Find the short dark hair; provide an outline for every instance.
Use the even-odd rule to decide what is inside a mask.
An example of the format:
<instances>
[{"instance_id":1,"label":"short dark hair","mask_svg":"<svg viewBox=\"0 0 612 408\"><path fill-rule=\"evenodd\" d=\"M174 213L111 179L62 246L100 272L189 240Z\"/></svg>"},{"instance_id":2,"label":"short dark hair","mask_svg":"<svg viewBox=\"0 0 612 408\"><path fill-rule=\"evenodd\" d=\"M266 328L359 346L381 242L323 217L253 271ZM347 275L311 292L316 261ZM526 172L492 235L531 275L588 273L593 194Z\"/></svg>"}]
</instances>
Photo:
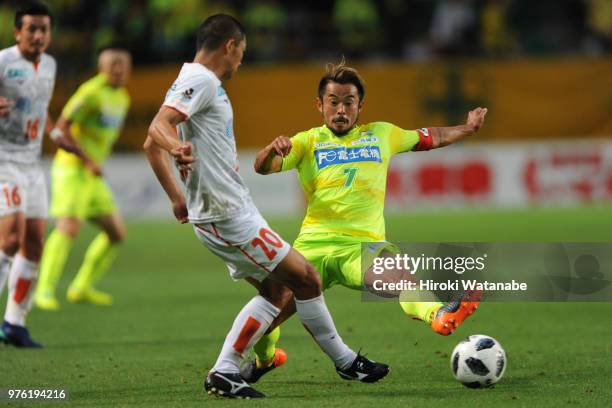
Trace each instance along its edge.
<instances>
[{"instance_id":1,"label":"short dark hair","mask_svg":"<svg viewBox=\"0 0 612 408\"><path fill-rule=\"evenodd\" d=\"M129 47L126 46L123 42L115 41L104 45L97 50L97 54L95 55L99 56L105 51L109 50L125 52L129 54L131 54Z\"/></svg>"},{"instance_id":2,"label":"short dark hair","mask_svg":"<svg viewBox=\"0 0 612 408\"><path fill-rule=\"evenodd\" d=\"M197 33L197 51L203 49L209 51L215 50L229 39L232 38L237 42L242 41L245 36L245 32L244 28L240 22L232 16L225 14L216 14L207 18L200 26Z\"/></svg>"},{"instance_id":3,"label":"short dark hair","mask_svg":"<svg viewBox=\"0 0 612 408\"><path fill-rule=\"evenodd\" d=\"M356 69L347 66L346 67L344 57L339 64L328 63L326 66L326 73L320 80L318 88L318 96L322 101L327 84L333 82L341 84L352 84L357 88L360 101L365 97L365 82L357 71Z\"/></svg>"},{"instance_id":4,"label":"short dark hair","mask_svg":"<svg viewBox=\"0 0 612 408\"><path fill-rule=\"evenodd\" d=\"M19 30L22 28L23 22L23 18L25 15L42 16L47 16L50 18L51 26L53 25L53 16L48 6L41 2L35 1L28 1L22 4L15 14L14 27Z\"/></svg>"}]
</instances>

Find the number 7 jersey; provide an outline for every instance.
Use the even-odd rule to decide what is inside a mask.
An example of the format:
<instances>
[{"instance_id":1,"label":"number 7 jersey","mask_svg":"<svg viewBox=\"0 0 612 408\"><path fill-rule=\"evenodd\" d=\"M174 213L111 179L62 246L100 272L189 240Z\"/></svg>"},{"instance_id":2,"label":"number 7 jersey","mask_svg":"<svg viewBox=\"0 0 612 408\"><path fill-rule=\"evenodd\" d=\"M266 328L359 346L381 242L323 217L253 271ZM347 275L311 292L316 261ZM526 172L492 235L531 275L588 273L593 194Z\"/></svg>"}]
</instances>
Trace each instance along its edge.
<instances>
[{"instance_id":1,"label":"number 7 jersey","mask_svg":"<svg viewBox=\"0 0 612 408\"><path fill-rule=\"evenodd\" d=\"M308 199L307 212L299 235L319 233L348 235L361 238L365 241L378 241L385 240L384 205L388 167L391 158L394 154L414 150L427 150L431 148L431 139L429 129L411 130L404 130L392 124L383 122L375 122L364 125L357 126L344 136L337 136L325 126L298 133L292 139L292 149L289 155L283 158L282 171L297 168L300 181Z\"/></svg>"},{"instance_id":2,"label":"number 7 jersey","mask_svg":"<svg viewBox=\"0 0 612 408\"><path fill-rule=\"evenodd\" d=\"M16 46L0 50L0 96L9 99L13 104L10 114L5 117L0 117L0 161L6 161L29 164L37 162L40 157L43 131L46 123L48 107L53 91L56 73L56 64L54 58L46 54L42 54L40 62L36 65L24 58Z\"/></svg>"}]
</instances>

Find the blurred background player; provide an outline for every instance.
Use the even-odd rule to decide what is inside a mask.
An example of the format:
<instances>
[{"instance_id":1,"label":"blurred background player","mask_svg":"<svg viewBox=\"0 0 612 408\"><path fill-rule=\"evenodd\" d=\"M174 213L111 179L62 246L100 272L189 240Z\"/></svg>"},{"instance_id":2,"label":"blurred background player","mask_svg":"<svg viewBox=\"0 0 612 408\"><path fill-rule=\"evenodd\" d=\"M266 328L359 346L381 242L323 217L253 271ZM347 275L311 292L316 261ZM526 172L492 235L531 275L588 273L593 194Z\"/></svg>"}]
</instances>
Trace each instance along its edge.
<instances>
[{"instance_id":1,"label":"blurred background player","mask_svg":"<svg viewBox=\"0 0 612 408\"><path fill-rule=\"evenodd\" d=\"M385 242L384 205L388 166L392 156L402 152L430 150L449 145L477 132L483 124L487 109L478 108L469 112L466 124L452 127L434 127L415 130L404 130L390 123L374 122L359 126L358 121L365 95L364 81L356 70L345 66L344 61L337 65L329 64L327 72L320 80L316 105L324 120L323 126L300 132L290 139L281 135L258 153L255 165L255 171L265 174L296 169L309 203L300 233L293 246L320 272L324 290L336 284L358 290L372 290L373 279L384 279L385 275L374 275L371 270L362 271L362 243L374 243L369 254L372 260L378 256L391 256L398 252L394 245ZM466 297L445 304L438 302L400 302L401 307L409 317L427 322L438 334L449 335L476 309L479 301L470 301L473 294L469 293ZM279 331L271 331L255 347L256 359L245 366L242 377L253 383L262 375L278 365L274 344L278 339Z\"/></svg>"},{"instance_id":2,"label":"blurred background player","mask_svg":"<svg viewBox=\"0 0 612 408\"><path fill-rule=\"evenodd\" d=\"M49 9L43 3L27 2L15 13L14 30L16 45L0 51L0 294L8 278L8 300L1 334L5 342L20 347L42 347L39 343L32 340L26 327L26 316L30 309L38 275L39 263L43 249L47 214L47 193L43 171L40 165L41 144L44 131L52 127L47 111L55 83L56 61L45 52L51 40L52 17ZM63 148L81 154L69 138L56 137L55 141Z\"/></svg>"},{"instance_id":3,"label":"blurred background player","mask_svg":"<svg viewBox=\"0 0 612 408\"><path fill-rule=\"evenodd\" d=\"M280 314L282 306L291 300L304 326L321 348L333 361L340 377L374 383L388 374L388 365L373 362L354 352L342 341L324 301L317 273L303 257L272 231L255 206L237 169L237 158L233 127L233 112L229 98L220 80L229 80L241 64L246 44L246 37L242 25L230 15L216 14L205 20L198 31L196 56L193 63L184 64L177 79L167 93L164 104L152 122L145 147L150 164L172 203L173 211L179 221L192 223L199 240L215 254L225 261L233 279L245 278L259 290L259 294L246 304L236 317L215 364L206 377L204 386L209 393L232 398L262 398L263 394L253 389L240 375L240 365L244 355ZM178 163L186 189L186 200L169 167L165 151L170 153ZM293 290L295 304L288 289Z\"/></svg>"},{"instance_id":4,"label":"blurred background player","mask_svg":"<svg viewBox=\"0 0 612 408\"><path fill-rule=\"evenodd\" d=\"M131 57L128 51L120 47L107 47L100 52L98 60L99 74L82 84L66 105L52 132L56 135L70 135L85 153L81 157L63 150L58 151L52 165L52 190L51 213L57 220L56 227L50 235L42 258L39 283L35 296L36 307L47 310L57 310L60 306L55 294L57 284L64 268L69 251L85 220L93 223L102 230L89 246L80 269L68 289L67 297L70 302L86 302L102 305L112 305L112 295L94 289L94 285L109 268L125 235L125 227L114 200L112 192L102 176L101 165L111 152L113 144L117 140L130 105L130 98L125 86L131 72Z\"/></svg>"}]
</instances>

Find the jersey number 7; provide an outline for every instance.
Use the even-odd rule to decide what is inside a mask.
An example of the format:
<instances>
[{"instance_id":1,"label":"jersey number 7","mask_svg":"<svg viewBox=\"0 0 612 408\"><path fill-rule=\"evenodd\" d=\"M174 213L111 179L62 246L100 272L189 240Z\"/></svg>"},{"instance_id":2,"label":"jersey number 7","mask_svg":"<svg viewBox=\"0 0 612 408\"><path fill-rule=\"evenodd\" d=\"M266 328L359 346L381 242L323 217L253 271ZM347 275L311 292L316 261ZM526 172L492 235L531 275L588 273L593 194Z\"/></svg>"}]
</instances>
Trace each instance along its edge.
<instances>
[{"instance_id":1,"label":"jersey number 7","mask_svg":"<svg viewBox=\"0 0 612 408\"><path fill-rule=\"evenodd\" d=\"M346 174L347 178L345 182L344 187L350 187L353 183L357 173L358 169L354 168L348 168L344 170L344 174Z\"/></svg>"}]
</instances>

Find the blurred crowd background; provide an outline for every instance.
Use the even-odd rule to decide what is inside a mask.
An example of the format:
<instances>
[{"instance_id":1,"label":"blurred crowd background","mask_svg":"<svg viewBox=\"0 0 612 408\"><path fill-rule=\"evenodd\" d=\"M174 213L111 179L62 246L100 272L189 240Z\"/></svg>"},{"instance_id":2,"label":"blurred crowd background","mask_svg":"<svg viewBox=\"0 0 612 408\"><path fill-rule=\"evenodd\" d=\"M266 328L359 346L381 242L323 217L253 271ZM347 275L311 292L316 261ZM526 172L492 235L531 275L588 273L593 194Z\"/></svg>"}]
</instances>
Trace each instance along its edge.
<instances>
[{"instance_id":1,"label":"blurred crowd background","mask_svg":"<svg viewBox=\"0 0 612 408\"><path fill-rule=\"evenodd\" d=\"M234 127L241 163L241 171L262 210L279 214L295 214L304 202L294 177L280 174L273 182L252 173L253 154L280 134L287 135L321 125L321 116L314 106L317 85L327 62L339 62L343 56L361 72L366 82L366 104L359 121L388 121L407 129L463 124L468 110L480 105L489 108L485 125L477 135L454 147L393 162L389 170L388 201L390 210L452 206L518 207L532 205L577 205L612 201L612 0L227 0L46 0L56 15L51 53L58 61L57 83L50 110L55 118L78 85L95 72L97 50L110 43L123 43L133 54L135 68L128 86L132 101L125 128L114 150L132 154L115 156L105 170L127 216L167 216L167 202L142 157L142 146L150 122L158 110L182 63L194 57L196 29L207 16L223 11L241 19L247 31L247 50L241 71L225 84L235 112ZM0 0L0 47L12 46L14 8L21 0ZM47 139L44 152L51 153L55 147Z\"/></svg>"},{"instance_id":2,"label":"blurred crowd background","mask_svg":"<svg viewBox=\"0 0 612 408\"><path fill-rule=\"evenodd\" d=\"M612 0L248 0L47 0L55 15L54 36L49 52L58 60L59 73L51 113L56 115L75 88L95 71L97 50L111 43L124 44L132 53L136 68L129 89L133 100L124 135L118 142L117 150L139 150L148 124L177 73L180 64L193 58L196 29L207 16L224 11L237 17L246 27L248 47L240 74L226 85L237 113L235 125L239 148L257 148L279 133L290 133L319 124L320 119L312 106L313 91L327 62L337 62L343 57L362 71L367 84L368 104L362 120L386 120L409 128L427 125L455 124L464 120L465 112L476 104L485 104L491 109L487 125L479 138L496 139L599 137L612 134L612 120L608 113L612 97ZM21 0L0 1L0 47L13 45L13 12Z\"/></svg>"},{"instance_id":3,"label":"blurred crowd background","mask_svg":"<svg viewBox=\"0 0 612 408\"><path fill-rule=\"evenodd\" d=\"M266 64L282 62L325 59L337 55L339 50L350 59L424 61L450 57L513 58L524 56L603 55L612 53L612 0L312 0L308 1L246 0L94 0L48 0L56 15L55 40L51 51L71 70L86 69L91 63L98 48L110 42L124 42L133 52L136 64L153 64L191 59L195 40L194 33L204 16L219 12L229 13L243 21L249 35L249 48L246 61ZM19 0L3 1L0 10L0 45L4 47L12 44L13 7Z\"/></svg>"}]
</instances>

